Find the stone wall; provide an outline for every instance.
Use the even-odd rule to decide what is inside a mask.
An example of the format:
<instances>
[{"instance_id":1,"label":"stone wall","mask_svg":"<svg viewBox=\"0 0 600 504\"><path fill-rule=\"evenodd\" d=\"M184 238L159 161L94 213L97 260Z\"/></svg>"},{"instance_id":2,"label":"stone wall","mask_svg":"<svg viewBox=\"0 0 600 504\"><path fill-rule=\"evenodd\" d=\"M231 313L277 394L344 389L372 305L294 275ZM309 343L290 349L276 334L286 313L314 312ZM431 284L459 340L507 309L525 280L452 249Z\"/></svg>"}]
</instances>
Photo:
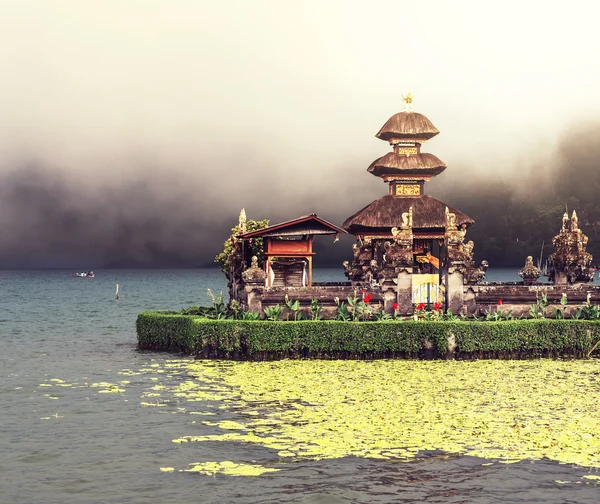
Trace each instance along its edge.
<instances>
[{"instance_id":1,"label":"stone wall","mask_svg":"<svg viewBox=\"0 0 600 504\"><path fill-rule=\"evenodd\" d=\"M560 301L564 292L567 296L568 304L565 314L569 316L586 303L589 294L591 303L600 305L600 285L581 283L558 286L550 283L537 283L533 285L527 285L522 282L495 282L464 285L460 274L455 274L448 277L447 290L448 308L455 314L460 314L481 316L501 310L505 311L512 310L512 316L528 315L530 307L545 293L548 301L549 313L553 312L553 307L561 307ZM263 284L246 285L237 298L244 310L263 312L264 308L279 305L283 307L286 295L292 302L299 300L300 310L309 315L311 302L315 298L322 307L321 316L326 319L335 318L337 305L336 298L348 304L347 297L362 298L362 290L348 282L315 284L311 287L273 287L265 288ZM397 313L404 316L412 315L414 308L412 301L412 285L408 273L405 278L398 278L397 282L364 289L372 296L370 304L374 314L382 310L390 314L394 313L393 304L398 303Z\"/></svg>"},{"instance_id":2,"label":"stone wall","mask_svg":"<svg viewBox=\"0 0 600 504\"><path fill-rule=\"evenodd\" d=\"M559 307L562 295L566 294L568 303L566 315L573 313L586 302L589 294L591 304L600 304L600 285L581 283L558 286L550 283L539 283L532 285L526 285L522 282L492 282L473 285L464 285L463 290L464 303L461 311L466 314L479 316L499 310L513 310L513 316L527 315L531 305L541 298L542 294L546 295L550 308Z\"/></svg>"}]
</instances>

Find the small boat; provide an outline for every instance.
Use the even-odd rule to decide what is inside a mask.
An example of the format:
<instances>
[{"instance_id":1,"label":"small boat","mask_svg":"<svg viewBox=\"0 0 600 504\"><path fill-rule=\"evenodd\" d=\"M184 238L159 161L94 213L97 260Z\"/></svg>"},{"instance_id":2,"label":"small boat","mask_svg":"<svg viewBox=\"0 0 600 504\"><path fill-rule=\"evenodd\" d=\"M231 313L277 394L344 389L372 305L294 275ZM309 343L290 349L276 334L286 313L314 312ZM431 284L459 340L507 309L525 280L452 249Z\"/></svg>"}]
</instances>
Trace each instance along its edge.
<instances>
[{"instance_id":1,"label":"small boat","mask_svg":"<svg viewBox=\"0 0 600 504\"><path fill-rule=\"evenodd\" d=\"M94 272L93 271L90 271L86 272L81 272L75 273L72 275L73 277L88 278L96 278L96 276Z\"/></svg>"}]
</instances>

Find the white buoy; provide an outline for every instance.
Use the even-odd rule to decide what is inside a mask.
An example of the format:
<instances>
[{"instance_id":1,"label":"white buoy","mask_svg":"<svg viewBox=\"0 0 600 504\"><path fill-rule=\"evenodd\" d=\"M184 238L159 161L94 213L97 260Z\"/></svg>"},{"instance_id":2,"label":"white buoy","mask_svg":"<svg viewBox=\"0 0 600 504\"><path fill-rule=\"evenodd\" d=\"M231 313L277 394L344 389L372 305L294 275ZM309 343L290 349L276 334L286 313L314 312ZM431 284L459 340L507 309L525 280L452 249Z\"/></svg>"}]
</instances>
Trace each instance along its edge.
<instances>
[{"instance_id":1,"label":"white buoy","mask_svg":"<svg viewBox=\"0 0 600 504\"><path fill-rule=\"evenodd\" d=\"M117 300L121 299L119 297L119 285L117 282L116 287L115 299Z\"/></svg>"}]
</instances>

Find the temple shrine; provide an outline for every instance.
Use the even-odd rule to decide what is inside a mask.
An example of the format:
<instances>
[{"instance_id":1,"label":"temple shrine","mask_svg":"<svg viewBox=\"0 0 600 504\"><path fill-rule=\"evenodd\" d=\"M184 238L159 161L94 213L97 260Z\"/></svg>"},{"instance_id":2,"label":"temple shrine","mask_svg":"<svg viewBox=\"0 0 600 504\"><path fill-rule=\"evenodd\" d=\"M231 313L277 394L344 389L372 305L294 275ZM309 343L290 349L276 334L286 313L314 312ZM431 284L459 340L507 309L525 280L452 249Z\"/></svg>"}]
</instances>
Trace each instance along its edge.
<instances>
[{"instance_id":1,"label":"temple shrine","mask_svg":"<svg viewBox=\"0 0 600 504\"><path fill-rule=\"evenodd\" d=\"M366 170L388 185L387 193L347 218L340 228L313 214L250 232L246 231L244 210L240 215L239 232L231 236L232 252L229 257L228 283L230 299L239 302L243 309L262 312L265 307L283 303L286 296L298 301L305 308L315 299L322 304L324 317L335 316L336 300L355 295L358 290L371 294L371 302L379 311L406 315L413 314L415 305L436 306L469 315L490 312L499 300L523 314L543 291L550 301L559 299L566 289L571 300L589 299L590 292L600 295L599 287L590 285L593 278L592 257L586 250L587 238L579 228L576 213L569 219L565 213L560 233L552 240L556 251L550 258L549 283L539 283L540 272L529 255L521 272L522 282L485 282L487 262L476 265L473 258L474 242L465 240L467 229L475 223L469 216L426 193L425 184L447 168L437 156L422 151L423 144L440 133L429 119L412 109L412 95L403 96L404 103L402 111L392 116L375 135L389 144L392 150L374 161ZM351 258L342 264L349 282L329 283L314 283L312 274L313 238L320 235L336 235L348 233L356 237ZM260 254L250 254L257 243L261 243Z\"/></svg>"}]
</instances>

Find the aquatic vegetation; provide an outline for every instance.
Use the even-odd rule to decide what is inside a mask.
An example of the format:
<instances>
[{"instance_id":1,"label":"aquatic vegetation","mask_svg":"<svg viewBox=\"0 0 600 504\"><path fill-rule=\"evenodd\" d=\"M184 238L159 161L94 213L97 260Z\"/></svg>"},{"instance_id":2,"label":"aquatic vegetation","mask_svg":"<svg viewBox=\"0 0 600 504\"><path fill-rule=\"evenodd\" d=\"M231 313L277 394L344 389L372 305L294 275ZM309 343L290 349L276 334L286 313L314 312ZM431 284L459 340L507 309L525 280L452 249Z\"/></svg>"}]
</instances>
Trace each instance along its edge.
<instances>
[{"instance_id":1,"label":"aquatic vegetation","mask_svg":"<svg viewBox=\"0 0 600 504\"><path fill-rule=\"evenodd\" d=\"M183 470L183 472L195 472L210 475L218 473L234 476L258 476L267 472L275 472L281 470L276 468L268 468L254 464L240 464L229 461L225 461L221 462L209 462L189 464L193 467Z\"/></svg>"},{"instance_id":2,"label":"aquatic vegetation","mask_svg":"<svg viewBox=\"0 0 600 504\"><path fill-rule=\"evenodd\" d=\"M214 361L200 361L187 364L187 373L197 378L198 388L212 382L216 386L211 399L223 401L224 412L233 415L232 421L205 423L222 432L200 436L184 436L173 441L180 442L224 441L256 444L276 451L282 463L296 459L320 459L350 456L408 460L422 452L438 450L500 460L507 463L530 459L548 458L559 462L600 467L600 433L597 427L597 412L600 407L600 363L596 361L480 361L472 362L438 361L285 361L261 363L246 362L216 367ZM187 382L182 388L175 387L169 391L183 399L194 401L197 390ZM207 397L207 390L198 390L203 397Z\"/></svg>"},{"instance_id":3,"label":"aquatic vegetation","mask_svg":"<svg viewBox=\"0 0 600 504\"><path fill-rule=\"evenodd\" d=\"M408 461L429 452L471 455L506 464L546 458L558 462L600 468L600 432L597 426L597 413L600 409L600 361L594 359L585 361L534 360L522 361L428 361L406 360L351 361L289 360L270 362L242 362L178 359L165 362L152 362L138 370L123 370L120 375L136 376L134 384L140 407L153 409L153 414L189 415L189 432L179 431L173 442L185 444L212 442L238 443L242 453L247 443L271 452L260 460L197 461L183 467L161 467L160 471L253 476L278 470L290 462L353 457ZM93 389L99 394L122 385L126 380L115 382L72 382L73 389L40 388L40 396L51 398L55 390L71 393L74 388ZM39 420L57 420L63 416L49 411ZM599 478L593 473L584 481L597 486ZM52 381L48 384L57 387L68 383Z\"/></svg>"}]
</instances>

